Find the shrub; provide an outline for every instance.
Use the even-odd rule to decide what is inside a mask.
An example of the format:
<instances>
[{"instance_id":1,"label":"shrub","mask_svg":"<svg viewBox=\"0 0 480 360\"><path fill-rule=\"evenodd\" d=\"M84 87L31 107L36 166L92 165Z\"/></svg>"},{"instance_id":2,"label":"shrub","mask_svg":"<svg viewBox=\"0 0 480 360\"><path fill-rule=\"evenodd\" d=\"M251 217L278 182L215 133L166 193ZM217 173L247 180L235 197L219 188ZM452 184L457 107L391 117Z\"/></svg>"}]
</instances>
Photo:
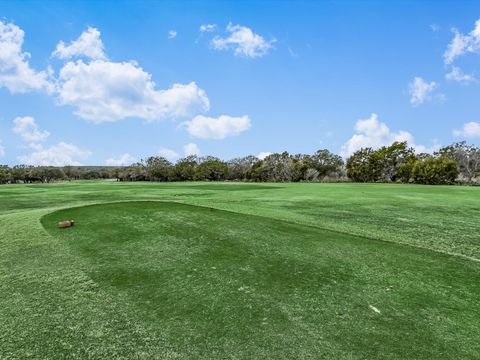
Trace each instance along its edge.
<instances>
[{"instance_id":1,"label":"shrub","mask_svg":"<svg viewBox=\"0 0 480 360\"><path fill-rule=\"evenodd\" d=\"M423 160L417 160L413 168L412 174L413 182L421 184L453 184L459 173L457 164L454 160L443 158L430 157Z\"/></svg>"}]
</instances>

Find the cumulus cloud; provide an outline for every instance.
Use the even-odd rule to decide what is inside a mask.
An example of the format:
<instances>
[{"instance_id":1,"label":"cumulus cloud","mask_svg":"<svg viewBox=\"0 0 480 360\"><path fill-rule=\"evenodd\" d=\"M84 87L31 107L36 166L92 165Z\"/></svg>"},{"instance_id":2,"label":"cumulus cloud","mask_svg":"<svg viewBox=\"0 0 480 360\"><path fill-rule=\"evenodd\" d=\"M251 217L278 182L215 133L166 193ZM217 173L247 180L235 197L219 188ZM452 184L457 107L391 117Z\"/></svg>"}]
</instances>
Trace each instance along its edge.
<instances>
[{"instance_id":1,"label":"cumulus cloud","mask_svg":"<svg viewBox=\"0 0 480 360\"><path fill-rule=\"evenodd\" d=\"M216 30L217 26L216 24L202 24L200 27L200 32L211 32Z\"/></svg>"},{"instance_id":2,"label":"cumulus cloud","mask_svg":"<svg viewBox=\"0 0 480 360\"><path fill-rule=\"evenodd\" d=\"M83 56L93 60L102 60L106 59L103 42L100 38L100 32L95 28L90 27L82 33L79 38L73 41L68 46L61 40L57 45L56 49L52 54L52 56L62 59L66 59Z\"/></svg>"},{"instance_id":3,"label":"cumulus cloud","mask_svg":"<svg viewBox=\"0 0 480 360\"><path fill-rule=\"evenodd\" d=\"M480 19L476 21L474 29L469 33L465 35L461 33L456 29L452 29L454 37L449 44L445 53L444 54L444 60L446 64L450 64L454 62L455 59L467 53L477 53L480 49Z\"/></svg>"},{"instance_id":4,"label":"cumulus cloud","mask_svg":"<svg viewBox=\"0 0 480 360\"><path fill-rule=\"evenodd\" d=\"M239 56L251 58L263 57L273 46L275 39L268 41L261 36L255 33L249 28L244 26L229 24L227 26L227 31L231 34L227 37L223 37L217 36L211 40L211 47L216 50L232 50L236 56Z\"/></svg>"},{"instance_id":5,"label":"cumulus cloud","mask_svg":"<svg viewBox=\"0 0 480 360\"><path fill-rule=\"evenodd\" d=\"M423 103L431 99L431 94L439 85L433 81L429 83L425 81L420 77L415 77L413 81L409 84L410 102L414 105L418 105Z\"/></svg>"},{"instance_id":6,"label":"cumulus cloud","mask_svg":"<svg viewBox=\"0 0 480 360\"><path fill-rule=\"evenodd\" d=\"M251 125L249 117L245 115L240 117L233 117L225 115L222 115L217 118L209 117L201 115L198 115L191 120L183 123L189 134L195 137L205 139L223 139L229 136L235 136L249 129Z\"/></svg>"},{"instance_id":7,"label":"cumulus cloud","mask_svg":"<svg viewBox=\"0 0 480 360\"><path fill-rule=\"evenodd\" d=\"M61 42L54 54L63 58L83 55L87 57L87 61L80 59L66 62L59 72L57 84L57 97L59 104L74 106L75 114L82 118L96 122L116 121L126 118L138 118L150 121L167 118L188 117L208 110L210 105L207 95L193 82L186 84L173 84L170 88L163 90L157 88L149 73L145 71L134 61L126 62L113 62L106 59L98 30L89 27L77 40L66 46Z\"/></svg>"},{"instance_id":8,"label":"cumulus cloud","mask_svg":"<svg viewBox=\"0 0 480 360\"><path fill-rule=\"evenodd\" d=\"M105 161L107 162L105 162L107 166L125 166L130 165L136 162L137 161L134 157L127 153L123 154L117 158L110 158Z\"/></svg>"},{"instance_id":9,"label":"cumulus cloud","mask_svg":"<svg viewBox=\"0 0 480 360\"><path fill-rule=\"evenodd\" d=\"M14 122L13 132L21 136L23 140L33 142L45 141L50 135L49 131L44 130L40 130L33 117L26 116L24 117L18 117L14 119L13 124Z\"/></svg>"},{"instance_id":10,"label":"cumulus cloud","mask_svg":"<svg viewBox=\"0 0 480 360\"><path fill-rule=\"evenodd\" d=\"M115 121L130 117L135 117L150 121L168 118L186 117L199 112L207 111L210 105L207 95L193 82L186 84L175 84L167 90L157 90L150 74L146 72L134 62L124 62L118 63L100 60L92 61L88 63L79 60L75 62L68 62L60 71L59 80L58 99L60 104L75 106L75 113L82 118L96 122Z\"/></svg>"},{"instance_id":11,"label":"cumulus cloud","mask_svg":"<svg viewBox=\"0 0 480 360\"><path fill-rule=\"evenodd\" d=\"M48 166L82 165L78 160L84 160L91 154L89 151L83 150L72 144L61 142L48 148L43 147L41 144L32 144L32 147L35 151L28 155L18 156L17 158L19 162L27 165Z\"/></svg>"},{"instance_id":12,"label":"cumulus cloud","mask_svg":"<svg viewBox=\"0 0 480 360\"><path fill-rule=\"evenodd\" d=\"M413 147L417 153L432 152L438 148L438 146L427 147L423 145L419 145L415 143L413 135L406 131L392 132L385 123L379 122L377 114L372 113L370 117L366 119L361 119L356 122L355 127L355 133L342 147L341 152L341 156L348 157L356 151L366 147L377 148L389 145L395 142L400 142L407 141L409 145Z\"/></svg>"},{"instance_id":13,"label":"cumulus cloud","mask_svg":"<svg viewBox=\"0 0 480 360\"><path fill-rule=\"evenodd\" d=\"M194 155L200 155L200 150L197 144L193 143L190 143L183 146L185 156Z\"/></svg>"},{"instance_id":14,"label":"cumulus cloud","mask_svg":"<svg viewBox=\"0 0 480 360\"><path fill-rule=\"evenodd\" d=\"M451 70L451 72L446 74L446 79L448 80L460 82L467 82L474 81L475 79L472 75L466 74L464 74L460 68L453 66Z\"/></svg>"},{"instance_id":15,"label":"cumulus cloud","mask_svg":"<svg viewBox=\"0 0 480 360\"><path fill-rule=\"evenodd\" d=\"M260 152L256 157L261 160L263 160L270 155L274 154L271 152Z\"/></svg>"},{"instance_id":16,"label":"cumulus cloud","mask_svg":"<svg viewBox=\"0 0 480 360\"><path fill-rule=\"evenodd\" d=\"M464 124L462 129L456 129L453 131L453 135L457 137L472 138L480 138L480 122L469 122Z\"/></svg>"},{"instance_id":17,"label":"cumulus cloud","mask_svg":"<svg viewBox=\"0 0 480 360\"><path fill-rule=\"evenodd\" d=\"M179 157L179 154L173 150L166 148L163 147L159 148L159 154L163 157L169 160L174 160Z\"/></svg>"},{"instance_id":18,"label":"cumulus cloud","mask_svg":"<svg viewBox=\"0 0 480 360\"><path fill-rule=\"evenodd\" d=\"M47 131L39 128L33 117L27 116L14 118L14 122L13 132L21 136L23 140L29 142L28 147L34 151L27 155L18 156L17 158L21 163L29 165L53 166L76 165L81 165L79 161L85 159L91 154L90 151L84 150L72 144L63 142L47 147L46 147L39 142L45 141L51 134Z\"/></svg>"},{"instance_id":19,"label":"cumulus cloud","mask_svg":"<svg viewBox=\"0 0 480 360\"><path fill-rule=\"evenodd\" d=\"M36 72L30 68L28 61L29 54L22 51L24 33L17 25L0 22L0 86L6 86L12 93L44 89L55 93L59 105L72 105L75 114L82 118L96 122L115 121L127 118L138 118L150 121L172 118L190 117L209 110L210 104L206 93L193 82L185 84L174 84L166 89L158 89L150 74L142 69L136 62L112 62L107 59L99 31L94 28L89 28L81 34L79 38L67 45L61 41L52 55L67 61L60 70L54 86L49 80L51 72ZM71 60L74 57L84 57L84 59Z\"/></svg>"},{"instance_id":20,"label":"cumulus cloud","mask_svg":"<svg viewBox=\"0 0 480 360\"><path fill-rule=\"evenodd\" d=\"M13 23L5 23L0 20L0 87L6 87L12 93L25 93L31 91L37 91L44 90L48 92L52 92L54 88L53 84L49 80L51 74L51 70L43 71L36 71L30 67L29 60L30 54L22 50L24 39L24 31Z\"/></svg>"},{"instance_id":21,"label":"cumulus cloud","mask_svg":"<svg viewBox=\"0 0 480 360\"><path fill-rule=\"evenodd\" d=\"M177 35L177 31L173 30L169 30L171 31L168 31L168 38L170 39L174 39Z\"/></svg>"}]
</instances>

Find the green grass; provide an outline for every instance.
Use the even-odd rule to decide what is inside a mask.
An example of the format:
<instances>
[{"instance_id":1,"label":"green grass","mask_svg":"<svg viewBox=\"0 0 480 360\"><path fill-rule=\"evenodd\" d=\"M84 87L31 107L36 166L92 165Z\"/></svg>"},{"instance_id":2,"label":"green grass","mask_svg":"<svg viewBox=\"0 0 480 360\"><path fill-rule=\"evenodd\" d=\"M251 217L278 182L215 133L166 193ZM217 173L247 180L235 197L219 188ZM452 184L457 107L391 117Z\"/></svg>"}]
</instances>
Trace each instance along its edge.
<instances>
[{"instance_id":1,"label":"green grass","mask_svg":"<svg viewBox=\"0 0 480 360\"><path fill-rule=\"evenodd\" d=\"M63 183L59 184L0 186L0 359L98 358L245 359L260 358L283 359L479 359L480 353L480 188L367 184L280 184L178 183L170 184L91 182ZM57 220L76 219L76 227L60 230L55 227Z\"/></svg>"}]
</instances>

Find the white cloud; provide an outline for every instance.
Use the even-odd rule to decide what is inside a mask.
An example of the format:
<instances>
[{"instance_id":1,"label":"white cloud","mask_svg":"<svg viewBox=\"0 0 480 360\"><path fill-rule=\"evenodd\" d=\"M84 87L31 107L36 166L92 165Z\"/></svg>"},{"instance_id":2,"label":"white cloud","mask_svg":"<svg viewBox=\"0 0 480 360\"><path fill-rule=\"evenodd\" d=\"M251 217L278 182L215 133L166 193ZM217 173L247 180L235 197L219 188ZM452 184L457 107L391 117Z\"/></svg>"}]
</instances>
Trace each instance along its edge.
<instances>
[{"instance_id":1,"label":"white cloud","mask_svg":"<svg viewBox=\"0 0 480 360\"><path fill-rule=\"evenodd\" d=\"M52 93L54 87L50 82L51 70L38 72L31 68L28 61L30 54L22 50L24 39L24 31L13 23L5 23L0 20L0 87L6 87L12 93L23 93L36 90L45 90Z\"/></svg>"},{"instance_id":2,"label":"white cloud","mask_svg":"<svg viewBox=\"0 0 480 360\"><path fill-rule=\"evenodd\" d=\"M146 72L134 62L124 62L118 63L100 60L93 61L88 63L79 60L75 62L69 62L61 69L59 77L58 99L61 105L71 105L76 108L75 113L82 118L96 122L115 121L126 118L135 117L151 121L167 118L186 117L209 109L209 100L204 91L197 86L195 82L187 84L175 84L167 90L157 90L150 74Z\"/></svg>"},{"instance_id":3,"label":"white cloud","mask_svg":"<svg viewBox=\"0 0 480 360\"><path fill-rule=\"evenodd\" d=\"M0 157L6 156L5 155L5 149L0 140Z\"/></svg>"},{"instance_id":4,"label":"white cloud","mask_svg":"<svg viewBox=\"0 0 480 360\"><path fill-rule=\"evenodd\" d=\"M211 32L216 30L217 26L216 24L202 24L200 27L200 32Z\"/></svg>"},{"instance_id":5,"label":"white cloud","mask_svg":"<svg viewBox=\"0 0 480 360\"><path fill-rule=\"evenodd\" d=\"M423 103L426 101L431 99L431 94L439 85L433 81L429 83L425 82L421 77L415 77L413 81L409 84L410 102L414 105L418 105Z\"/></svg>"},{"instance_id":6,"label":"white cloud","mask_svg":"<svg viewBox=\"0 0 480 360\"><path fill-rule=\"evenodd\" d=\"M211 40L211 45L214 50L226 50L230 49L233 50L235 55L251 58L262 57L273 47L273 44L276 40L267 41L261 36L253 32L250 28L238 25L232 25L231 23L227 25L227 30L230 34L230 36L224 38L217 36Z\"/></svg>"},{"instance_id":7,"label":"white cloud","mask_svg":"<svg viewBox=\"0 0 480 360\"><path fill-rule=\"evenodd\" d=\"M124 153L124 154L120 156L117 158L113 158L107 159L105 163L109 166L127 166L132 164L136 162L137 161L134 157L127 153Z\"/></svg>"},{"instance_id":8,"label":"white cloud","mask_svg":"<svg viewBox=\"0 0 480 360\"><path fill-rule=\"evenodd\" d=\"M469 123L465 123L462 129L456 129L453 131L453 135L457 137L472 138L480 138L480 122L467 122Z\"/></svg>"},{"instance_id":9,"label":"white cloud","mask_svg":"<svg viewBox=\"0 0 480 360\"><path fill-rule=\"evenodd\" d=\"M235 136L249 129L251 125L249 117L246 115L239 117L233 117L225 115L222 115L217 118L208 117L206 116L199 115L191 120L183 123L186 127L189 134L195 137L205 139L223 139L229 136Z\"/></svg>"},{"instance_id":10,"label":"white cloud","mask_svg":"<svg viewBox=\"0 0 480 360\"><path fill-rule=\"evenodd\" d=\"M453 29L454 37L447 47L447 49L444 55L444 61L446 64L450 64L459 56L465 53L468 46L469 41L469 37L459 33L457 29Z\"/></svg>"},{"instance_id":11,"label":"white cloud","mask_svg":"<svg viewBox=\"0 0 480 360\"><path fill-rule=\"evenodd\" d=\"M431 30L433 31L431 32L438 32L440 30L440 26L437 26L439 25L432 23L434 24L429 25Z\"/></svg>"},{"instance_id":12,"label":"white cloud","mask_svg":"<svg viewBox=\"0 0 480 360\"><path fill-rule=\"evenodd\" d=\"M184 145L184 152L185 156L194 155L200 155L200 151L199 146L193 143L189 143L189 144Z\"/></svg>"},{"instance_id":13,"label":"white cloud","mask_svg":"<svg viewBox=\"0 0 480 360\"><path fill-rule=\"evenodd\" d=\"M91 154L89 151L83 150L72 144L61 142L56 145L46 148L39 144L33 144L35 151L29 155L19 156L17 158L21 163L29 165L50 166L80 165L82 164L77 160L82 160L86 158Z\"/></svg>"},{"instance_id":14,"label":"white cloud","mask_svg":"<svg viewBox=\"0 0 480 360\"><path fill-rule=\"evenodd\" d=\"M100 32L95 28L90 27L82 33L79 38L73 41L67 46L62 40L58 43L56 48L52 55L61 59L68 59L74 57L84 56L93 60L102 60L106 59L103 42L100 38Z\"/></svg>"},{"instance_id":15,"label":"white cloud","mask_svg":"<svg viewBox=\"0 0 480 360\"><path fill-rule=\"evenodd\" d=\"M22 163L30 165L56 166L71 165L80 165L79 160L85 159L90 155L89 151L83 150L72 144L61 142L56 145L45 147L39 143L46 140L51 135L48 131L40 129L32 116L16 117L13 122L14 123L13 132L21 136L23 140L29 142L28 147L34 151L30 154L16 157Z\"/></svg>"},{"instance_id":16,"label":"white cloud","mask_svg":"<svg viewBox=\"0 0 480 360\"><path fill-rule=\"evenodd\" d=\"M400 142L407 141L409 145L414 148L416 152L420 153L425 152L431 152L439 148L436 144L430 148L423 145L415 144L414 138L412 134L406 131L392 132L385 123L379 122L377 114L372 113L370 117L366 119L361 119L356 122L355 127L355 134L342 146L341 153L342 156L347 157L362 148L370 147L375 149L380 147L389 145L395 142Z\"/></svg>"},{"instance_id":17,"label":"white cloud","mask_svg":"<svg viewBox=\"0 0 480 360\"><path fill-rule=\"evenodd\" d=\"M27 59L29 55L21 50L24 34L20 28L13 24L0 23L0 86L5 86L12 92L23 92L44 89L55 93L59 104L73 106L77 115L85 119L97 122L114 121L132 117L150 121L168 118L189 117L209 110L210 104L207 95L193 82L186 84L173 84L168 90L157 89L149 73L145 72L136 62L111 62L106 59L99 31L94 28L89 28L76 40L67 45L61 41L52 55L65 59L76 56L85 56L88 60L69 61L61 68L55 86L48 81L51 72L36 72L30 68Z\"/></svg>"},{"instance_id":18,"label":"white cloud","mask_svg":"<svg viewBox=\"0 0 480 360\"><path fill-rule=\"evenodd\" d=\"M177 31L173 30L169 30L171 31L168 31L168 38L170 39L174 39L177 35Z\"/></svg>"},{"instance_id":19,"label":"white cloud","mask_svg":"<svg viewBox=\"0 0 480 360\"><path fill-rule=\"evenodd\" d=\"M179 157L179 154L173 150L166 148L161 147L159 150L159 154L163 157L169 160L174 160Z\"/></svg>"},{"instance_id":20,"label":"white cloud","mask_svg":"<svg viewBox=\"0 0 480 360\"><path fill-rule=\"evenodd\" d=\"M271 152L260 152L256 157L261 160L263 160L268 156L274 154Z\"/></svg>"},{"instance_id":21,"label":"white cloud","mask_svg":"<svg viewBox=\"0 0 480 360\"><path fill-rule=\"evenodd\" d=\"M16 134L20 135L24 141L29 141L33 142L44 141L49 137L50 133L45 130L40 130L33 117L27 116L23 117L18 117L14 119L14 126L12 130Z\"/></svg>"},{"instance_id":22,"label":"white cloud","mask_svg":"<svg viewBox=\"0 0 480 360\"><path fill-rule=\"evenodd\" d=\"M72 105L75 109L75 114L85 119L97 122L115 121L132 117L151 121L167 118L185 117L194 115L209 109L209 101L204 91L193 82L186 84L173 84L170 88L165 90L157 89L149 73L144 71L136 62L112 62L107 60L103 50L103 44L100 38L100 33L97 29L89 28L76 40L66 47L61 41L54 54L63 58L79 55L85 55L89 60L68 61L61 69L57 81L57 98L60 105Z\"/></svg>"},{"instance_id":23,"label":"white cloud","mask_svg":"<svg viewBox=\"0 0 480 360\"><path fill-rule=\"evenodd\" d=\"M456 58L465 54L466 53L474 53L480 51L480 19L475 22L475 27L469 34L465 35L461 33L456 29L451 29L454 33L454 37L451 42L450 42L444 55L444 60L446 64L451 64Z\"/></svg>"},{"instance_id":24,"label":"white cloud","mask_svg":"<svg viewBox=\"0 0 480 360\"><path fill-rule=\"evenodd\" d=\"M475 79L472 75L466 74L464 74L460 68L453 66L451 72L446 74L446 79L449 80L460 82L467 82L474 81Z\"/></svg>"}]
</instances>

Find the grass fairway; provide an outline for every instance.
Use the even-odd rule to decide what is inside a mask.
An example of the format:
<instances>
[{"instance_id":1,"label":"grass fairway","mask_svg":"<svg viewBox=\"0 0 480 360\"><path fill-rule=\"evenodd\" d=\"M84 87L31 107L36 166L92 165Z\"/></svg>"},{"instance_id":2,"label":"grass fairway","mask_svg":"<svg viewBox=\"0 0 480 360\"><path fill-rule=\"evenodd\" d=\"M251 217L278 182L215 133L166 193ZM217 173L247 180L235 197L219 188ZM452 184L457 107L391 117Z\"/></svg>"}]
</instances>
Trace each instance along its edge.
<instances>
[{"instance_id":1,"label":"grass fairway","mask_svg":"<svg viewBox=\"0 0 480 360\"><path fill-rule=\"evenodd\" d=\"M259 358L284 359L479 359L480 350L480 188L368 184L254 184L204 183L161 184L143 183L79 182L62 184L0 186L0 359L98 358L245 359ZM76 219L76 227L62 230L55 228L57 220Z\"/></svg>"}]
</instances>

